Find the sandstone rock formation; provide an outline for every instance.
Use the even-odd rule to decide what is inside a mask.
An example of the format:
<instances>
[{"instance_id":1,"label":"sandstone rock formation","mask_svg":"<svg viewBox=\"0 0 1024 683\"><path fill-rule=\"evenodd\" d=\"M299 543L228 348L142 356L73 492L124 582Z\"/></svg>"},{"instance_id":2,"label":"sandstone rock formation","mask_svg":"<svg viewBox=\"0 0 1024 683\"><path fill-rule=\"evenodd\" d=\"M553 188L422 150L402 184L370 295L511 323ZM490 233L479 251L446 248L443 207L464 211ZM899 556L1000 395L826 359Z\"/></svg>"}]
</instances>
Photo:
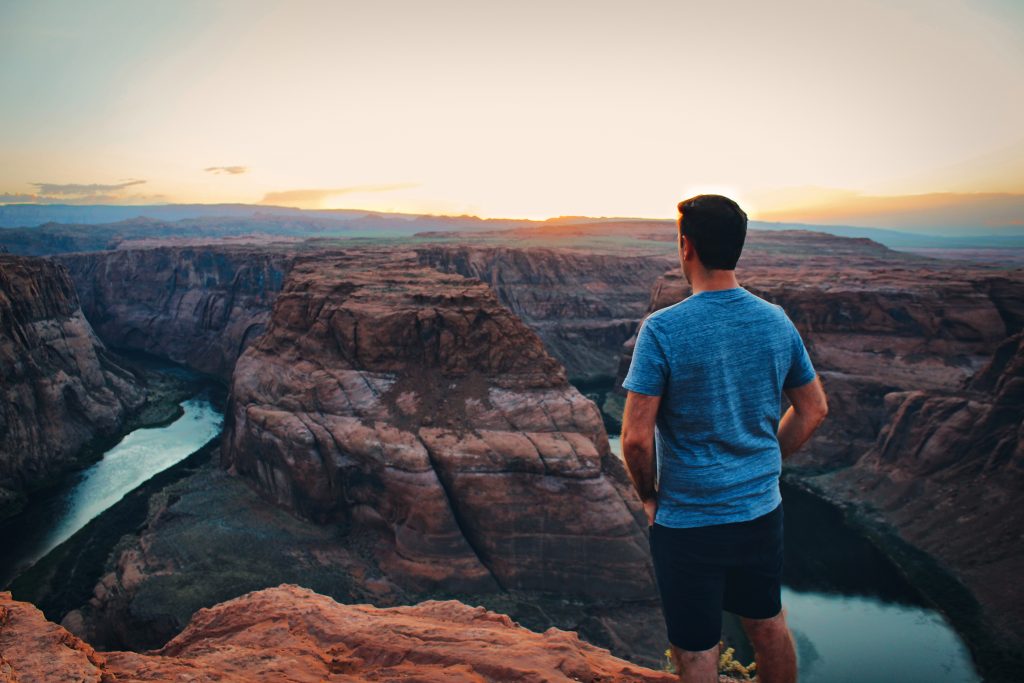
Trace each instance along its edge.
<instances>
[{"instance_id":1,"label":"sandstone rock formation","mask_svg":"<svg viewBox=\"0 0 1024 683\"><path fill-rule=\"evenodd\" d=\"M125 535L109 558L89 597L87 593L70 601L44 600L38 604L50 618L98 648L140 650L160 647L185 628L194 612L251 591L287 583L302 585L345 604L370 603L380 607L409 604L428 598L457 598L508 614L531 630L542 631L552 626L578 632L580 637L630 661L656 667L664 661L665 635L658 601L616 601L592 597L545 596L519 590L466 594L455 591L416 592L391 580L375 559L376 535L340 532L332 525L313 524L285 509L268 503L244 478L230 475L219 466L215 448L212 458L186 477L160 488L148 498L148 512L137 536ZM33 593L19 594L20 585L11 589L25 600ZM25 579L34 585L34 569ZM110 513L119 516L119 502Z\"/></svg>"},{"instance_id":2,"label":"sandstone rock formation","mask_svg":"<svg viewBox=\"0 0 1024 683\"><path fill-rule=\"evenodd\" d=\"M647 308L651 283L674 263L672 256L622 255L588 252L584 250L529 247L439 245L416 248L420 262L442 270L480 279L491 287L501 302L538 333L548 351L565 366L571 378L613 376L617 369L622 344L634 333L637 322Z\"/></svg>"},{"instance_id":3,"label":"sandstone rock formation","mask_svg":"<svg viewBox=\"0 0 1024 683\"><path fill-rule=\"evenodd\" d=\"M160 649L145 652L99 651L43 617L31 604L12 600L9 592L0 593L0 679L24 683L62 680L87 681L151 681L212 680L243 683L264 681L329 682L438 680L476 683L490 681L554 682L567 681L652 683L676 681L675 676L632 665L578 639L577 634L552 628L538 634L522 628L505 615L453 601L429 601L410 606L381 609L367 605L343 605L300 586L287 584L251 593L195 613L186 629Z\"/></svg>"},{"instance_id":4,"label":"sandstone rock formation","mask_svg":"<svg viewBox=\"0 0 1024 683\"><path fill-rule=\"evenodd\" d=\"M273 300L282 283L292 257L287 251L248 247L197 247L145 249L63 255L58 259L67 266L79 292L83 310L100 337L120 347L149 352L228 381L238 356L264 329Z\"/></svg>"},{"instance_id":5,"label":"sandstone rock formation","mask_svg":"<svg viewBox=\"0 0 1024 683\"><path fill-rule=\"evenodd\" d=\"M831 412L827 421L806 447L788 464L829 468L850 465L871 447L886 418L884 395L894 391L955 389L985 364L1003 338L1024 328L1024 271L972 270L942 264L918 265L914 262L898 265L866 256L855 262L850 254L834 257L824 255L812 262L785 268L762 264L758 258L736 272L741 285L753 293L782 306L801 332L830 399ZM690 289L678 268L663 275L652 289L651 311L679 302L690 294ZM619 381L627 371L635 338L625 343Z\"/></svg>"},{"instance_id":6,"label":"sandstone rock formation","mask_svg":"<svg viewBox=\"0 0 1024 683\"><path fill-rule=\"evenodd\" d=\"M1018 579L1024 574L1024 510L1019 503L1024 492L1024 332L1020 332L1001 343L988 365L955 391L900 391L885 396L888 419L873 447L852 467L816 484L837 500L871 506L908 541L937 558L965 582L1003 633L1015 636L1017 651L1024 642L1024 587Z\"/></svg>"},{"instance_id":7,"label":"sandstone rock formation","mask_svg":"<svg viewBox=\"0 0 1024 683\"><path fill-rule=\"evenodd\" d=\"M915 568L924 581L934 571L949 571L969 588L970 596L936 597L941 608L948 611L976 653L985 651L985 662L1001 661L1024 641L1024 596L1016 579L1024 570L1019 540L1024 532L1024 517L1018 503L1024 487L1024 426L1022 337L1024 325L1024 271L891 259L880 261L875 254L848 253L836 258L824 254L803 264L796 260L785 269L756 256L736 273L741 284L756 295L783 306L801 332L830 399L830 414L819 433L787 464L795 478L838 505L857 510L867 520L878 520L898 538L937 561L942 570ZM678 269L661 277L652 289L651 311L673 304L691 293ZM628 369L632 340L626 344L619 377ZM975 597L982 605L980 617L969 604ZM922 559L908 555L903 561L918 563Z\"/></svg>"},{"instance_id":8,"label":"sandstone rock formation","mask_svg":"<svg viewBox=\"0 0 1024 683\"><path fill-rule=\"evenodd\" d=\"M24 499L25 492L47 482L91 457L82 449L117 435L129 414L143 404L146 397L137 377L119 365L93 331L83 314L71 281L64 267L45 259L0 255L0 472L0 517L11 514Z\"/></svg>"},{"instance_id":9,"label":"sandstone rock formation","mask_svg":"<svg viewBox=\"0 0 1024 683\"><path fill-rule=\"evenodd\" d=\"M171 247L63 257L82 281L98 325L114 339L206 369L227 369L248 325L278 293L249 286L260 262L278 267L288 288L268 335L238 363L224 450L226 464L283 506L331 529L331 550L309 554L307 534L278 523L219 484L192 483L210 495L175 491L134 542L120 547L88 603L68 616L79 634L116 647L161 644L183 627L190 610L238 595L239 587L263 588L268 576L281 581L308 580L339 599L391 604L433 594L491 596L491 603L518 615L544 615L528 622L567 625L626 656L659 653L661 629L641 514L620 462L609 452L599 412L566 382L564 371L529 330L480 282L420 265L421 254L405 249L365 249L331 254L305 247L217 246ZM559 617L538 602L545 593L588 601L590 618L576 604ZM287 558L255 550L254 538L271 537ZM225 561L224 555L241 544L240 562ZM327 575L340 571L353 579L343 585Z\"/></svg>"},{"instance_id":10,"label":"sandstone rock formation","mask_svg":"<svg viewBox=\"0 0 1024 683\"><path fill-rule=\"evenodd\" d=\"M487 285L420 265L414 252L354 250L297 259L276 302L267 332L240 357L234 374L222 464L249 479L272 500L312 520L338 525L343 531L368 538L385 573L397 583L420 590L490 591L496 588L533 590L606 599L647 599L654 593L643 516L620 461L610 453L599 411L567 383L564 370L544 349L537 336L499 303Z\"/></svg>"}]
</instances>

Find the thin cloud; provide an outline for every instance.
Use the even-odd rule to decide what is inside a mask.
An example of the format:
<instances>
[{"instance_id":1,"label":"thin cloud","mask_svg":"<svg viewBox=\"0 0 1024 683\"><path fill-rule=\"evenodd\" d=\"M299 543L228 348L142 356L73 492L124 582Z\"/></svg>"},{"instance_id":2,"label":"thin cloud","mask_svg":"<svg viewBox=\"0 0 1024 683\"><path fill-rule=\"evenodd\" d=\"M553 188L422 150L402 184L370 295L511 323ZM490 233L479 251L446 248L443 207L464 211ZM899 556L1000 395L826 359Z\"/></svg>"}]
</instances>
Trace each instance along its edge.
<instances>
[{"instance_id":1,"label":"thin cloud","mask_svg":"<svg viewBox=\"0 0 1024 683\"><path fill-rule=\"evenodd\" d=\"M0 204L52 204L85 205L109 204L120 205L141 205L159 203L168 203L169 199L167 195L161 194L135 195L105 194L95 194L80 196L33 194L27 193L0 193Z\"/></svg>"},{"instance_id":2,"label":"thin cloud","mask_svg":"<svg viewBox=\"0 0 1024 683\"><path fill-rule=\"evenodd\" d=\"M117 184L65 184L34 182L29 184L34 185L40 195L67 197L74 196L87 197L110 193L115 193L128 187L146 183L144 179L131 179Z\"/></svg>"},{"instance_id":3,"label":"thin cloud","mask_svg":"<svg viewBox=\"0 0 1024 683\"><path fill-rule=\"evenodd\" d=\"M249 169L245 166L215 166L211 167L204 168L205 171L217 174L224 173L234 175L246 173Z\"/></svg>"},{"instance_id":4,"label":"thin cloud","mask_svg":"<svg viewBox=\"0 0 1024 683\"><path fill-rule=\"evenodd\" d=\"M302 189L272 192L267 192L259 203L264 204L286 205L299 203L304 204L318 204L331 197L348 194L382 192L394 191L418 187L419 183L397 183L393 184L364 185L336 188Z\"/></svg>"}]
</instances>

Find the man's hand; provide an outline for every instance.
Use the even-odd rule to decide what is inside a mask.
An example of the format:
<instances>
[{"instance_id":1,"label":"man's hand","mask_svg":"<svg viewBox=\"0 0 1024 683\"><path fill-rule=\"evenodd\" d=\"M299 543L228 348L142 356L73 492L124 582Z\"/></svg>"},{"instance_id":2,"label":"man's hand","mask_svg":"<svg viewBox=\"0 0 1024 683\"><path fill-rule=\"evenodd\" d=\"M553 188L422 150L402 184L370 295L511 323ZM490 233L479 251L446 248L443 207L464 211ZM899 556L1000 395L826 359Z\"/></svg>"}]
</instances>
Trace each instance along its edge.
<instances>
[{"instance_id":1,"label":"man's hand","mask_svg":"<svg viewBox=\"0 0 1024 683\"><path fill-rule=\"evenodd\" d=\"M656 515L658 505L656 497L642 501L644 510L647 516L649 527L653 526Z\"/></svg>"},{"instance_id":2,"label":"man's hand","mask_svg":"<svg viewBox=\"0 0 1024 683\"><path fill-rule=\"evenodd\" d=\"M654 438L656 417L662 397L628 391L623 417L621 443L626 467L639 497L644 504L650 523L653 524L653 515L656 508L656 471Z\"/></svg>"}]
</instances>

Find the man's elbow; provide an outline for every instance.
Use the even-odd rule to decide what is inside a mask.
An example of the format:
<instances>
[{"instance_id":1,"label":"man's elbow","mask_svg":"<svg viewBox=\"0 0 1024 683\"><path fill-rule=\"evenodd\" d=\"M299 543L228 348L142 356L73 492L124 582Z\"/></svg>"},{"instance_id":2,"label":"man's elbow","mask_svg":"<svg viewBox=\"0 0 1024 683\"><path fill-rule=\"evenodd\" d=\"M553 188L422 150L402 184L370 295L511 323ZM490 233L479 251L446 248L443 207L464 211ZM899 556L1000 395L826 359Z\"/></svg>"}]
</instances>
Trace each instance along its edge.
<instances>
[{"instance_id":1,"label":"man's elbow","mask_svg":"<svg viewBox=\"0 0 1024 683\"><path fill-rule=\"evenodd\" d=\"M828 399L819 377L810 383L794 390L790 390L787 394L794 409L804 420L817 426L826 418L829 412Z\"/></svg>"},{"instance_id":2,"label":"man's elbow","mask_svg":"<svg viewBox=\"0 0 1024 683\"><path fill-rule=\"evenodd\" d=\"M646 453L653 450L653 435L649 435L639 434L634 431L623 431L621 438L621 447L624 455L635 453Z\"/></svg>"},{"instance_id":3,"label":"man's elbow","mask_svg":"<svg viewBox=\"0 0 1024 683\"><path fill-rule=\"evenodd\" d=\"M820 401L816 402L814 405L810 416L816 426L820 425L826 418L829 412L828 400L823 396L822 396Z\"/></svg>"}]
</instances>

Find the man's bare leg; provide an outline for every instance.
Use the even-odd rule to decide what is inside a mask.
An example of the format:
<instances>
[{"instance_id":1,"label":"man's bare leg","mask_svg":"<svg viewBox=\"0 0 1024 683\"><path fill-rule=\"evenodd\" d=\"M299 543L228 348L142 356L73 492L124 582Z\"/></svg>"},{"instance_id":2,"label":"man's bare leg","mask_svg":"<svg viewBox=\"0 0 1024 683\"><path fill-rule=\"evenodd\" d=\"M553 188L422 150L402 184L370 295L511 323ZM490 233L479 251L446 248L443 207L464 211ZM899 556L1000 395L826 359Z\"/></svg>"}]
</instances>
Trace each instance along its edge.
<instances>
[{"instance_id":1,"label":"man's bare leg","mask_svg":"<svg viewBox=\"0 0 1024 683\"><path fill-rule=\"evenodd\" d=\"M682 650L673 645L670 647L675 665L680 679L684 683L718 683L718 665L720 653L719 645L717 644L711 648L703 651L690 651Z\"/></svg>"},{"instance_id":2,"label":"man's bare leg","mask_svg":"<svg viewBox=\"0 0 1024 683\"><path fill-rule=\"evenodd\" d=\"M785 609L779 615L766 619L755 619L741 618L741 623L747 636L754 648L757 667L757 676L759 683L795 683L797 679L797 666L794 642L785 620Z\"/></svg>"}]
</instances>

